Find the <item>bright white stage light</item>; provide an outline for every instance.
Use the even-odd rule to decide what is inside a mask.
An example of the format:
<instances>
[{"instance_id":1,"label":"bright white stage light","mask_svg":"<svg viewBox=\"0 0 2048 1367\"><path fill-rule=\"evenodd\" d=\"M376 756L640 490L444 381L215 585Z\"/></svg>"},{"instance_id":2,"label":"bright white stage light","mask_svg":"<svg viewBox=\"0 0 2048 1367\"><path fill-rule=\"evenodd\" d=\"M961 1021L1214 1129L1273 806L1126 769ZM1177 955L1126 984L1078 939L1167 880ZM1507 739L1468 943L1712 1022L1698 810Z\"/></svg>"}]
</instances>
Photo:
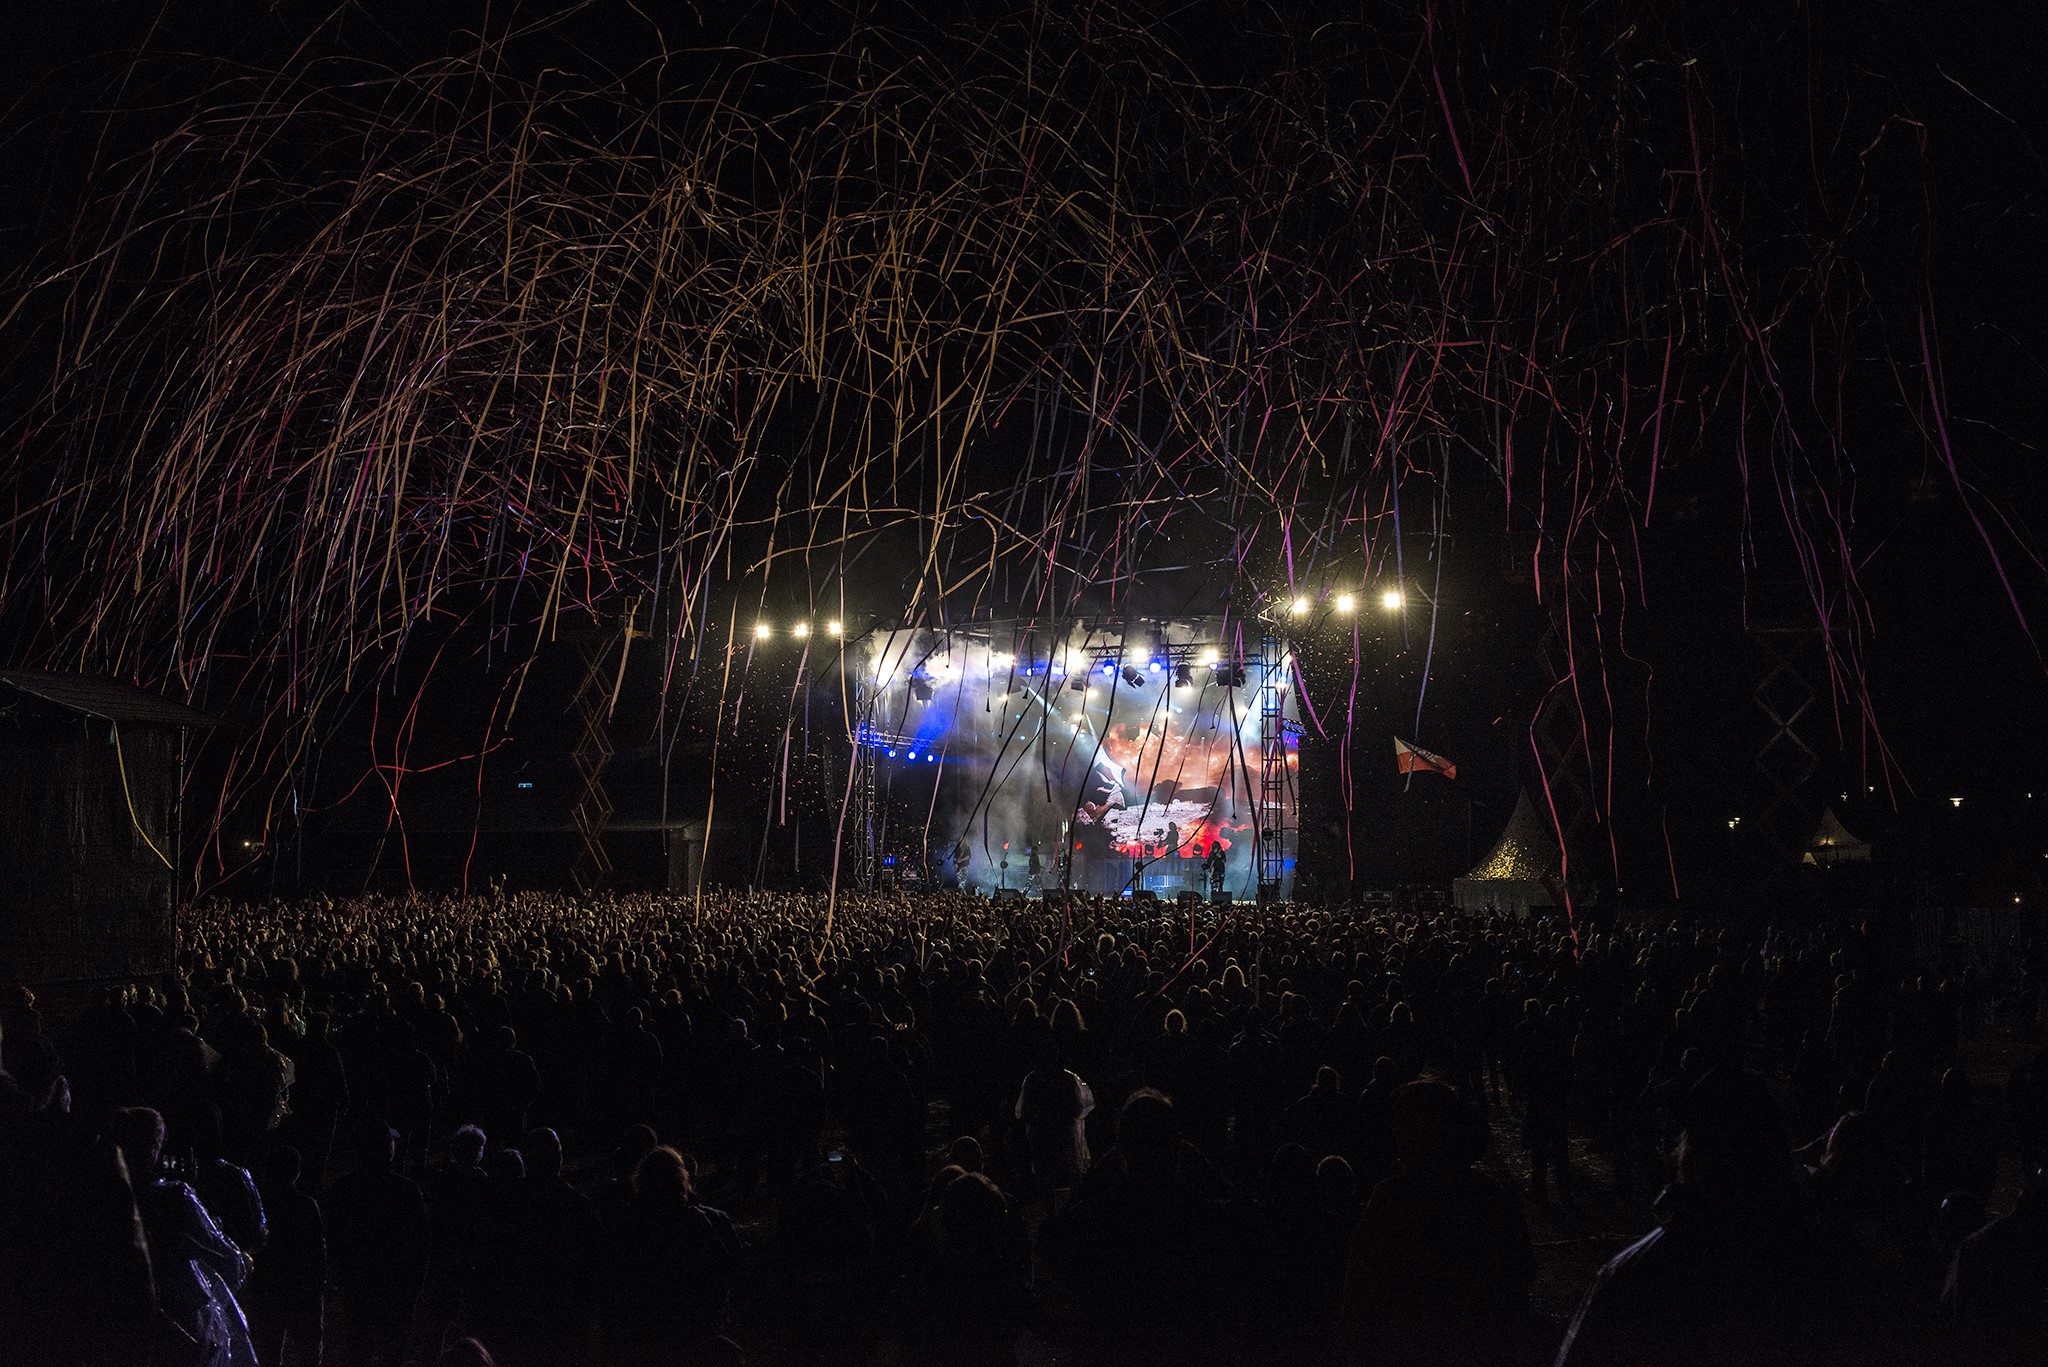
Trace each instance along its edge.
<instances>
[{"instance_id":1,"label":"bright white stage light","mask_svg":"<svg viewBox=\"0 0 2048 1367\"><path fill-rule=\"evenodd\" d=\"M1398 589L1389 589L1384 592L1381 597L1382 608L1389 611L1398 611L1404 606L1405 600L1403 592Z\"/></svg>"},{"instance_id":2,"label":"bright white stage light","mask_svg":"<svg viewBox=\"0 0 2048 1367\"><path fill-rule=\"evenodd\" d=\"M843 633L843 627L841 622L835 620L829 623L827 628L828 634L834 637L840 637Z\"/></svg>"},{"instance_id":3,"label":"bright white stage light","mask_svg":"<svg viewBox=\"0 0 2048 1367\"><path fill-rule=\"evenodd\" d=\"M1310 601L1305 597L1296 597L1291 604L1291 611L1295 616L1305 615L1310 609Z\"/></svg>"},{"instance_id":4,"label":"bright white stage light","mask_svg":"<svg viewBox=\"0 0 2048 1367\"><path fill-rule=\"evenodd\" d=\"M1220 662L1220 651L1213 646L1203 651L1200 658L1201 664L1205 666L1213 666Z\"/></svg>"},{"instance_id":5,"label":"bright white stage light","mask_svg":"<svg viewBox=\"0 0 2048 1367\"><path fill-rule=\"evenodd\" d=\"M807 623L799 622L792 627L792 635L800 639L808 636L810 628Z\"/></svg>"},{"instance_id":6,"label":"bright white stage light","mask_svg":"<svg viewBox=\"0 0 2048 1367\"><path fill-rule=\"evenodd\" d=\"M772 627L763 621L762 623L757 623L754 629L754 633L757 639L768 639L772 633Z\"/></svg>"},{"instance_id":7,"label":"bright white stage light","mask_svg":"<svg viewBox=\"0 0 2048 1367\"><path fill-rule=\"evenodd\" d=\"M1346 613L1352 612L1356 605L1353 595L1346 593L1338 596L1335 604L1339 610Z\"/></svg>"}]
</instances>

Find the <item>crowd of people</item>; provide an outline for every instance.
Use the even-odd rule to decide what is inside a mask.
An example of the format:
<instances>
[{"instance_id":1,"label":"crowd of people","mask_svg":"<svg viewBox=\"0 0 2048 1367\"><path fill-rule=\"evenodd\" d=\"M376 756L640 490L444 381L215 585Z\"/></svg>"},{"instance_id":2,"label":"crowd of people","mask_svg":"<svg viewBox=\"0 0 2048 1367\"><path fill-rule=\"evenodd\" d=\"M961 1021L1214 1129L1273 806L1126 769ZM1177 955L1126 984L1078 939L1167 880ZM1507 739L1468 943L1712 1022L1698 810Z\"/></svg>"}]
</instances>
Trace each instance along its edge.
<instances>
[{"instance_id":1,"label":"crowd of people","mask_svg":"<svg viewBox=\"0 0 2048 1367\"><path fill-rule=\"evenodd\" d=\"M1204 907L1087 900L988 903L966 895L838 899L707 893L702 898L513 896L210 904L183 913L175 978L111 991L60 1017L15 987L0 1009L0 1358L27 1363L321 1364L1017 1363L1020 1348L1073 1363L1677 1363L1738 1361L2033 1360L2048 1333L2048 1064L2039 1048L2044 960L2021 946L1994 972L1918 965L1867 926L1733 927L1695 920L1614 925L1326 906ZM1568 1317L1538 1313L1529 1213L1569 1208L1595 1191L1637 1193L1656 1221L1601 1269ZM1970 1068L1993 1038L2022 1051L2000 1086Z\"/></svg>"}]
</instances>

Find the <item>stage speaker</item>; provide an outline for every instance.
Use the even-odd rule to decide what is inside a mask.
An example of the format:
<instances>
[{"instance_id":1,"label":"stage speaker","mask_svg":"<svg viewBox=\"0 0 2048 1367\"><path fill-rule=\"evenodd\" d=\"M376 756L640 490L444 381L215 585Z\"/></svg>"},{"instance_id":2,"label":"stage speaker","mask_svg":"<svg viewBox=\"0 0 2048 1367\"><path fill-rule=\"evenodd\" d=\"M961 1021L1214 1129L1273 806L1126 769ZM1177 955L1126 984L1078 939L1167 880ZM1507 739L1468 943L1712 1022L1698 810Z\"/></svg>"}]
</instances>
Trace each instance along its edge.
<instances>
[{"instance_id":1,"label":"stage speaker","mask_svg":"<svg viewBox=\"0 0 2048 1367\"><path fill-rule=\"evenodd\" d=\"M1025 892L1021 889L1015 888L998 888L992 894L992 901L996 903L1023 903L1026 899Z\"/></svg>"},{"instance_id":2,"label":"stage speaker","mask_svg":"<svg viewBox=\"0 0 2048 1367\"><path fill-rule=\"evenodd\" d=\"M1230 907L1233 903L1232 893L1227 892L1213 893L1209 899L1210 905L1216 907Z\"/></svg>"}]
</instances>

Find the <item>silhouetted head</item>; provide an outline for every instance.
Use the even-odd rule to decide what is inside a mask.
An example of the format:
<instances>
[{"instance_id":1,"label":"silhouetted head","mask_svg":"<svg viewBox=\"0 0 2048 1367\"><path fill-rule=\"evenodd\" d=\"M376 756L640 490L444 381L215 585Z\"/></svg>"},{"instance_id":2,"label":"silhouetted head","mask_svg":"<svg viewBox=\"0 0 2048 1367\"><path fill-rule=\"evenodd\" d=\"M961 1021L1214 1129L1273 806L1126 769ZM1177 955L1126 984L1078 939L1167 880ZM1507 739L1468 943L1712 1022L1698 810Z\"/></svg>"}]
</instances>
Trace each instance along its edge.
<instances>
[{"instance_id":1,"label":"silhouetted head","mask_svg":"<svg viewBox=\"0 0 2048 1367\"><path fill-rule=\"evenodd\" d=\"M658 1146L643 1156L634 1171L633 1184L635 1194L644 1201L689 1200L695 1190L684 1156L672 1147Z\"/></svg>"},{"instance_id":2,"label":"silhouetted head","mask_svg":"<svg viewBox=\"0 0 2048 1367\"><path fill-rule=\"evenodd\" d=\"M165 1137L165 1123L160 1113L148 1107L125 1107L113 1112L110 1134L125 1162L132 1182L141 1183L154 1173L160 1160Z\"/></svg>"},{"instance_id":3,"label":"silhouetted head","mask_svg":"<svg viewBox=\"0 0 2048 1367\"><path fill-rule=\"evenodd\" d=\"M1725 1066L1711 1069L1689 1090L1683 1108L1683 1130L1678 1158L1680 1181L1685 1184L1750 1186L1783 1182L1790 1175L1790 1157L1782 1114L1763 1081L1747 1071Z\"/></svg>"},{"instance_id":4,"label":"silhouetted head","mask_svg":"<svg viewBox=\"0 0 2048 1367\"><path fill-rule=\"evenodd\" d=\"M630 1163L637 1164L638 1160L658 1147L660 1142L657 1132L651 1126L644 1124L632 1124L625 1129L618 1153Z\"/></svg>"},{"instance_id":5,"label":"silhouetted head","mask_svg":"<svg viewBox=\"0 0 2048 1367\"><path fill-rule=\"evenodd\" d=\"M950 1163L969 1173L980 1173L985 1165L985 1154L977 1138L970 1136L962 1136L953 1141L948 1154Z\"/></svg>"},{"instance_id":6,"label":"silhouetted head","mask_svg":"<svg viewBox=\"0 0 2048 1367\"><path fill-rule=\"evenodd\" d=\"M1171 1166L1177 1153L1180 1131L1173 1102L1165 1093L1150 1088L1140 1088L1128 1098L1119 1112L1116 1142L1126 1161L1133 1170L1149 1171Z\"/></svg>"},{"instance_id":7,"label":"silhouetted head","mask_svg":"<svg viewBox=\"0 0 2048 1367\"><path fill-rule=\"evenodd\" d=\"M280 1145L273 1149L265 1162L263 1171L266 1179L279 1186L288 1187L295 1186L303 1173L303 1157L296 1147L289 1145Z\"/></svg>"},{"instance_id":8,"label":"silhouetted head","mask_svg":"<svg viewBox=\"0 0 2048 1367\"><path fill-rule=\"evenodd\" d=\"M360 1138L365 1166L375 1170L389 1170L395 1167L399 1133L381 1119L372 1119L364 1122L360 1132Z\"/></svg>"},{"instance_id":9,"label":"silhouetted head","mask_svg":"<svg viewBox=\"0 0 2048 1367\"><path fill-rule=\"evenodd\" d=\"M562 1175L564 1158L561 1141L556 1132L549 1128L542 1127L531 1130L525 1136L520 1147L526 1161L528 1175L542 1179L556 1179Z\"/></svg>"},{"instance_id":10,"label":"silhouetted head","mask_svg":"<svg viewBox=\"0 0 2048 1367\"><path fill-rule=\"evenodd\" d=\"M1278 1199L1290 1199L1302 1197L1313 1187L1316 1159L1306 1148L1297 1143L1286 1143L1278 1147L1272 1157L1268 1179L1270 1192Z\"/></svg>"},{"instance_id":11,"label":"silhouetted head","mask_svg":"<svg viewBox=\"0 0 2048 1367\"><path fill-rule=\"evenodd\" d=\"M1330 1155L1323 1158L1316 1168L1315 1185L1318 1197L1327 1208L1340 1209L1347 1207L1356 1199L1357 1181L1355 1171L1347 1160L1340 1155Z\"/></svg>"},{"instance_id":12,"label":"silhouetted head","mask_svg":"<svg viewBox=\"0 0 2048 1367\"><path fill-rule=\"evenodd\" d=\"M1391 1096L1391 1116L1395 1153L1402 1168L1410 1173L1469 1167L1483 1152L1487 1138L1484 1123L1450 1086L1434 1081L1415 1081L1396 1088Z\"/></svg>"},{"instance_id":13,"label":"silhouetted head","mask_svg":"<svg viewBox=\"0 0 2048 1367\"><path fill-rule=\"evenodd\" d=\"M457 1129L451 1138L450 1147L451 1158L460 1165L472 1167L478 1165L487 1146L486 1134L474 1124L465 1124Z\"/></svg>"},{"instance_id":14,"label":"silhouetted head","mask_svg":"<svg viewBox=\"0 0 2048 1367\"><path fill-rule=\"evenodd\" d=\"M445 1347L437 1358L436 1367L496 1367L496 1360L477 1339L465 1337Z\"/></svg>"}]
</instances>

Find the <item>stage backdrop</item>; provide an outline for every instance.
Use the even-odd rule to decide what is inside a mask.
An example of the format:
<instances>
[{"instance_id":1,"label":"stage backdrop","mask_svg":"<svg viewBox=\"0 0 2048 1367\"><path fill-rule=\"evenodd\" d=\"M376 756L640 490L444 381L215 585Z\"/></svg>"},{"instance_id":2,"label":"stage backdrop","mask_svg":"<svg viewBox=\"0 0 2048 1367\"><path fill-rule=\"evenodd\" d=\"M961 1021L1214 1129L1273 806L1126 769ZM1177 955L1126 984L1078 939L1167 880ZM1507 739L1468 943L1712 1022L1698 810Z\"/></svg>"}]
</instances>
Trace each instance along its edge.
<instances>
[{"instance_id":1,"label":"stage backdrop","mask_svg":"<svg viewBox=\"0 0 2048 1367\"><path fill-rule=\"evenodd\" d=\"M1242 898L1255 892L1254 840L1261 767L1260 691L1266 676L1255 649L1234 686L1227 671L1238 650L1202 624L1177 624L1140 642L1085 632L1051 646L1001 636L895 632L870 640L859 665L874 698L861 741L875 747L882 847L901 879L956 879L979 888L1056 889L1063 883L1094 892L1209 890L1214 859L1224 888ZM1284 759L1286 788L1280 815L1286 871L1282 893L1292 881L1294 776L1299 754L1290 735ZM1273 673L1287 719L1295 714L1284 660Z\"/></svg>"}]
</instances>

